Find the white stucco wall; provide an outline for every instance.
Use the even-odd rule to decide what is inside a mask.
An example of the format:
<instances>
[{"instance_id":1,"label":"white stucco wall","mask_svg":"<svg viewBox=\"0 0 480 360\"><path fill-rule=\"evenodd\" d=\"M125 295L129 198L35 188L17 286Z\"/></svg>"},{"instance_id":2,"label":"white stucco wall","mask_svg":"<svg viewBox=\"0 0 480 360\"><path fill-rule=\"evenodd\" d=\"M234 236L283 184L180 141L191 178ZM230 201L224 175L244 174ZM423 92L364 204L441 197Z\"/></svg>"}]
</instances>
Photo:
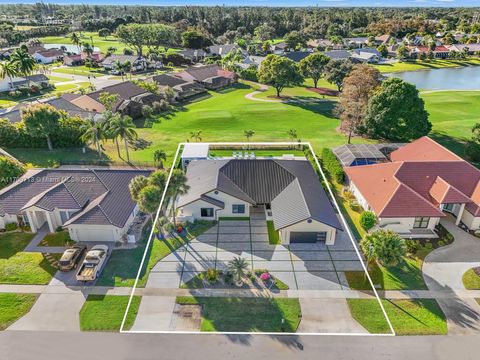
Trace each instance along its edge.
<instances>
[{"instance_id":1,"label":"white stucco wall","mask_svg":"<svg viewBox=\"0 0 480 360\"><path fill-rule=\"evenodd\" d=\"M280 230L280 236L282 244L290 244L290 232L327 232L326 245L333 245L335 241L336 229L330 226L320 222L313 220L310 224L306 220L301 222Z\"/></svg>"},{"instance_id":2,"label":"white stucco wall","mask_svg":"<svg viewBox=\"0 0 480 360\"><path fill-rule=\"evenodd\" d=\"M0 216L0 229L5 229L5 225L10 223L14 223L18 224L17 217L18 216L14 215L5 214L4 216Z\"/></svg>"},{"instance_id":3,"label":"white stucco wall","mask_svg":"<svg viewBox=\"0 0 480 360\"><path fill-rule=\"evenodd\" d=\"M250 204L242 200L236 198L230 195L220 192L216 195L214 191L206 194L208 196L217 200L221 201L225 203L224 209L219 208L219 207L207 202L200 200L195 201L179 209L179 215L186 217L193 217L194 219L198 219L211 220L218 219L218 217L248 217ZM201 217L201 208L213 208L214 210L213 217ZM245 213L241 214L233 213L232 210L232 205L245 205Z\"/></svg>"},{"instance_id":4,"label":"white stucco wall","mask_svg":"<svg viewBox=\"0 0 480 360\"><path fill-rule=\"evenodd\" d=\"M404 233L408 233L412 230L414 231L413 227L414 225L415 218L379 218L379 222L378 225L380 228L392 230L400 234ZM433 217L429 219L428 227L423 229L428 229L433 231L435 227L438 223L440 219L439 217Z\"/></svg>"},{"instance_id":5,"label":"white stucco wall","mask_svg":"<svg viewBox=\"0 0 480 360\"><path fill-rule=\"evenodd\" d=\"M467 210L466 209L463 213L461 220L470 230L476 230L480 229L480 217L475 217Z\"/></svg>"},{"instance_id":6,"label":"white stucco wall","mask_svg":"<svg viewBox=\"0 0 480 360\"><path fill-rule=\"evenodd\" d=\"M371 210L371 209L367 201L364 197L359 190L351 180L350 179L349 189L353 194L357 200L358 204L365 210Z\"/></svg>"}]
</instances>

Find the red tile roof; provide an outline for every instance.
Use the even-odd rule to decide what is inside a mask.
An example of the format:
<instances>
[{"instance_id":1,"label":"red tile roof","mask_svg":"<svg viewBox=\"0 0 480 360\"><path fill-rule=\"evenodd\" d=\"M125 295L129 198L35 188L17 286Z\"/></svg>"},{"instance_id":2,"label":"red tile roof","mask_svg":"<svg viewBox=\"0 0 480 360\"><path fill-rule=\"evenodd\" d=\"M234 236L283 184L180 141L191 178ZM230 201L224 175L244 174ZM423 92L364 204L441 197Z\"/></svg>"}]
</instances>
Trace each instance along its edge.
<instances>
[{"instance_id":1,"label":"red tile roof","mask_svg":"<svg viewBox=\"0 0 480 360\"><path fill-rule=\"evenodd\" d=\"M395 151L390 155L392 162L373 165L347 167L345 171L352 182L379 217L409 217L426 216L433 217L444 216L439 208L439 204L454 203L466 203L466 209L475 215L480 215L480 171L439 144L427 137L423 137Z\"/></svg>"}]
</instances>

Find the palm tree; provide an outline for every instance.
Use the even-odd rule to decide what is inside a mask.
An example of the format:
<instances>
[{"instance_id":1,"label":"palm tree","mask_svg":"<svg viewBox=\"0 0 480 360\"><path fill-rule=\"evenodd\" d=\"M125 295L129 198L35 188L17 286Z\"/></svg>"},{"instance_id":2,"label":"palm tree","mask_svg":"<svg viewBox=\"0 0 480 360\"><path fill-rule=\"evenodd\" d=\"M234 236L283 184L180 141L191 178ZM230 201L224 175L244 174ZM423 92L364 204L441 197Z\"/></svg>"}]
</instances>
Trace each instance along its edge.
<instances>
[{"instance_id":1,"label":"palm tree","mask_svg":"<svg viewBox=\"0 0 480 360\"><path fill-rule=\"evenodd\" d=\"M70 37L70 39L74 45L76 45L78 49L79 53L80 55L81 53L81 49L80 45L81 41L79 35L78 37L77 33L73 32Z\"/></svg>"},{"instance_id":2,"label":"palm tree","mask_svg":"<svg viewBox=\"0 0 480 360\"><path fill-rule=\"evenodd\" d=\"M158 165L159 168L163 169L163 162L166 161L167 155L166 157L166 152L163 150L155 150L153 155L154 161L155 164Z\"/></svg>"},{"instance_id":3,"label":"palm tree","mask_svg":"<svg viewBox=\"0 0 480 360\"><path fill-rule=\"evenodd\" d=\"M90 58L94 51L94 49L90 43L86 42L84 42L83 45L83 50L87 55L88 58Z\"/></svg>"},{"instance_id":4,"label":"palm tree","mask_svg":"<svg viewBox=\"0 0 480 360\"><path fill-rule=\"evenodd\" d=\"M229 270L235 278L235 282L237 286L241 286L243 282L243 279L246 275L246 273L248 269L248 265L247 261L243 258L239 257L234 257L228 264L228 268Z\"/></svg>"},{"instance_id":5,"label":"palm tree","mask_svg":"<svg viewBox=\"0 0 480 360\"><path fill-rule=\"evenodd\" d=\"M10 84L11 89L15 88L14 87L12 78L18 75L18 69L15 63L11 61L6 62L0 63L0 78L4 79L8 77Z\"/></svg>"},{"instance_id":6,"label":"palm tree","mask_svg":"<svg viewBox=\"0 0 480 360\"><path fill-rule=\"evenodd\" d=\"M250 140L253 136L256 133L252 130L246 130L244 131L244 135L247 139L247 142L250 142ZM250 147L248 144L248 148Z\"/></svg>"},{"instance_id":7,"label":"palm tree","mask_svg":"<svg viewBox=\"0 0 480 360\"><path fill-rule=\"evenodd\" d=\"M118 137L124 141L127 158L127 162L130 162L129 156L128 145L128 141L134 140L138 138L138 134L135 130L136 126L134 124L132 120L129 116L121 116L110 122L110 126L109 127L110 131L110 135L114 138Z\"/></svg>"},{"instance_id":8,"label":"palm tree","mask_svg":"<svg viewBox=\"0 0 480 360\"><path fill-rule=\"evenodd\" d=\"M203 140L202 139L201 135L202 131L193 131L191 132L190 133L190 138L195 139L196 142Z\"/></svg>"},{"instance_id":9,"label":"palm tree","mask_svg":"<svg viewBox=\"0 0 480 360\"><path fill-rule=\"evenodd\" d=\"M117 150L118 157L121 158L120 150L118 140L118 136L114 136L111 127L113 122L118 120L119 119L121 115L117 113L112 113L111 109L107 109L102 115L100 120L102 124L104 133L104 138L107 139L112 139L116 146Z\"/></svg>"},{"instance_id":10,"label":"palm tree","mask_svg":"<svg viewBox=\"0 0 480 360\"><path fill-rule=\"evenodd\" d=\"M31 74L34 69L36 65L36 63L32 56L26 51L24 50L19 49L15 51L14 51L12 55L11 56L11 62L12 62L17 66L18 72L24 76Z\"/></svg>"},{"instance_id":11,"label":"palm tree","mask_svg":"<svg viewBox=\"0 0 480 360\"><path fill-rule=\"evenodd\" d=\"M132 66L130 62L131 61L125 61L122 65L123 70L125 73L126 74L128 73L130 76L130 80L132 77Z\"/></svg>"},{"instance_id":12,"label":"palm tree","mask_svg":"<svg viewBox=\"0 0 480 360\"><path fill-rule=\"evenodd\" d=\"M104 129L102 123L94 120L95 119L90 118L82 128L83 134L81 137L81 140L87 143L94 144L96 147L100 158L102 153L101 154L100 140L104 138Z\"/></svg>"},{"instance_id":13,"label":"palm tree","mask_svg":"<svg viewBox=\"0 0 480 360\"><path fill-rule=\"evenodd\" d=\"M187 178L184 173L181 169L175 169L172 173L168 187L169 194L172 198L173 223L176 227L176 209L175 204L178 196L183 195L187 193L189 189L189 185L187 185Z\"/></svg>"},{"instance_id":14,"label":"palm tree","mask_svg":"<svg viewBox=\"0 0 480 360\"><path fill-rule=\"evenodd\" d=\"M112 46L110 47L108 47L107 52L108 54L112 54L116 52L117 50L117 48Z\"/></svg>"},{"instance_id":15,"label":"palm tree","mask_svg":"<svg viewBox=\"0 0 480 360\"><path fill-rule=\"evenodd\" d=\"M289 138L293 141L298 138L298 137L296 129L290 129L288 132L288 134Z\"/></svg>"}]
</instances>

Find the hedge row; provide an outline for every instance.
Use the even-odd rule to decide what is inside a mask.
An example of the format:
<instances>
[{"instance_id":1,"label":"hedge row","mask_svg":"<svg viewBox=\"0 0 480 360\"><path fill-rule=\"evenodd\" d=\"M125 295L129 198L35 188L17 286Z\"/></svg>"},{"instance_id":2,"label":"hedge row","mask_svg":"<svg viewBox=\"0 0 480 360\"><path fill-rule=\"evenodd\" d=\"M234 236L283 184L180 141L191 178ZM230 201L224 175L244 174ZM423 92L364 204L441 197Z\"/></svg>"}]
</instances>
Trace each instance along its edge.
<instances>
[{"instance_id":1,"label":"hedge row","mask_svg":"<svg viewBox=\"0 0 480 360\"><path fill-rule=\"evenodd\" d=\"M0 119L0 147L13 148L47 148L47 143L45 138L37 137L33 136L27 132L23 123L24 122L12 123L5 119ZM82 134L81 126L84 124L84 120L77 117L66 117L59 120L59 125L54 131L51 136L52 142L54 148L67 148L83 146L84 142L80 138Z\"/></svg>"},{"instance_id":2,"label":"hedge row","mask_svg":"<svg viewBox=\"0 0 480 360\"><path fill-rule=\"evenodd\" d=\"M339 183L343 183L345 179L345 174L343 169L340 163L330 148L324 148L322 152L322 163L323 167L331 178Z\"/></svg>"}]
</instances>

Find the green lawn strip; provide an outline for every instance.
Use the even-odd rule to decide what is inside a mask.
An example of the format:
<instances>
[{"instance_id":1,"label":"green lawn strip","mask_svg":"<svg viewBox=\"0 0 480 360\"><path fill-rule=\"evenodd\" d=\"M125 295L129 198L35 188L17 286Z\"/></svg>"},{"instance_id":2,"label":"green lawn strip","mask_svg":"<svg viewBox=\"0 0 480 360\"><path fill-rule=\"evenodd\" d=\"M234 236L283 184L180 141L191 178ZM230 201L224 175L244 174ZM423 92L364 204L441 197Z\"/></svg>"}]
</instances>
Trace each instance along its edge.
<instances>
[{"instance_id":1,"label":"green lawn strip","mask_svg":"<svg viewBox=\"0 0 480 360\"><path fill-rule=\"evenodd\" d=\"M480 289L480 276L475 272L473 268L471 269L470 269L464 273L462 278L463 284L467 290L476 290Z\"/></svg>"},{"instance_id":2,"label":"green lawn strip","mask_svg":"<svg viewBox=\"0 0 480 360\"><path fill-rule=\"evenodd\" d=\"M0 284L36 284L43 285L49 282L56 271L42 254L38 253L28 253L22 251L35 235L30 233L13 232L0 235Z\"/></svg>"},{"instance_id":3,"label":"green lawn strip","mask_svg":"<svg viewBox=\"0 0 480 360\"><path fill-rule=\"evenodd\" d=\"M89 295L86 300L80 311L80 327L82 331L119 331L127 306L129 300L129 296L101 295ZM124 330L129 330L132 326L135 320L141 300L141 296L133 296L130 308L125 323Z\"/></svg>"},{"instance_id":4,"label":"green lawn strip","mask_svg":"<svg viewBox=\"0 0 480 360\"><path fill-rule=\"evenodd\" d=\"M347 224L348 222L349 227L353 233L353 235L358 241L365 235L365 231L360 224L359 220L362 211L361 207L353 209L351 207L343 197L343 185L330 180L330 184L336 200L339 205L340 209L345 217Z\"/></svg>"},{"instance_id":5,"label":"green lawn strip","mask_svg":"<svg viewBox=\"0 0 480 360\"><path fill-rule=\"evenodd\" d=\"M176 302L180 304L198 304L202 306L202 314L201 331L207 332L216 331L261 332L295 332L301 320L301 309L298 299L292 298L238 298L188 297L177 297ZM284 319L284 324L282 327L282 319Z\"/></svg>"},{"instance_id":6,"label":"green lawn strip","mask_svg":"<svg viewBox=\"0 0 480 360\"><path fill-rule=\"evenodd\" d=\"M467 66L476 66L480 65L480 59L470 58L472 59L460 60L442 60L438 59L434 60L424 61L419 60L413 61L398 62L386 64L378 64L374 65L379 71L384 73L395 72L414 71L421 70L436 69L452 67Z\"/></svg>"},{"instance_id":7,"label":"green lawn strip","mask_svg":"<svg viewBox=\"0 0 480 360\"><path fill-rule=\"evenodd\" d=\"M382 299L382 303L395 331L396 335L442 335L447 334L447 326L444 314L437 303L434 299L396 300ZM376 299L347 299L348 304L353 318L371 333L391 333L387 322Z\"/></svg>"},{"instance_id":8,"label":"green lawn strip","mask_svg":"<svg viewBox=\"0 0 480 360\"><path fill-rule=\"evenodd\" d=\"M64 164L82 164L82 163L90 165L100 164L109 165L108 159L104 157L100 160L97 152L88 149L85 153L79 148L61 148L50 151L46 149L34 149L34 150L26 148L10 148L6 150L19 160L27 165L31 165L37 167L55 167Z\"/></svg>"},{"instance_id":9,"label":"green lawn strip","mask_svg":"<svg viewBox=\"0 0 480 360\"><path fill-rule=\"evenodd\" d=\"M149 232L145 232L143 238L141 245L133 249L124 249L114 250L111 255L97 282L97 285L104 286L130 287L134 285L135 279L145 250ZM146 284L150 270L154 267L157 262L190 240L204 232L213 225L211 222L199 221L191 225L187 230L189 231L186 237L177 237L166 240L162 240L154 239L151 244L147 252L146 260L142 269L137 286L143 288Z\"/></svg>"},{"instance_id":10,"label":"green lawn strip","mask_svg":"<svg viewBox=\"0 0 480 360\"><path fill-rule=\"evenodd\" d=\"M31 308L34 304L37 298L37 295L27 294L5 293L0 293L0 331L5 329L30 311Z\"/></svg>"},{"instance_id":11,"label":"green lawn strip","mask_svg":"<svg viewBox=\"0 0 480 360\"><path fill-rule=\"evenodd\" d=\"M274 226L273 221L269 220L267 222L268 235L269 239L269 244L272 245L276 245L280 244L280 239L278 231L275 230Z\"/></svg>"},{"instance_id":12,"label":"green lawn strip","mask_svg":"<svg viewBox=\"0 0 480 360\"><path fill-rule=\"evenodd\" d=\"M73 242L70 237L68 231L63 230L59 232L47 234L44 238L40 243L39 245L42 246L57 246L59 247L72 245L74 243Z\"/></svg>"},{"instance_id":13,"label":"green lawn strip","mask_svg":"<svg viewBox=\"0 0 480 360\"><path fill-rule=\"evenodd\" d=\"M116 37L112 35L108 36L105 38L99 36L97 32L81 32L81 42L89 42L89 43L93 40L93 45L99 48L101 52L106 53L109 47L114 47L117 49L115 53L122 54L126 46ZM38 39L45 44L73 44L70 38L70 34L67 35L59 36L54 36L42 37Z\"/></svg>"},{"instance_id":14,"label":"green lawn strip","mask_svg":"<svg viewBox=\"0 0 480 360\"><path fill-rule=\"evenodd\" d=\"M51 75L47 75L50 81L50 83L54 83L63 82L71 81L71 79L66 77L62 77Z\"/></svg>"},{"instance_id":15,"label":"green lawn strip","mask_svg":"<svg viewBox=\"0 0 480 360\"><path fill-rule=\"evenodd\" d=\"M233 217L219 217L219 220L222 221L249 221L250 219L250 217L237 217L231 216Z\"/></svg>"}]
</instances>

